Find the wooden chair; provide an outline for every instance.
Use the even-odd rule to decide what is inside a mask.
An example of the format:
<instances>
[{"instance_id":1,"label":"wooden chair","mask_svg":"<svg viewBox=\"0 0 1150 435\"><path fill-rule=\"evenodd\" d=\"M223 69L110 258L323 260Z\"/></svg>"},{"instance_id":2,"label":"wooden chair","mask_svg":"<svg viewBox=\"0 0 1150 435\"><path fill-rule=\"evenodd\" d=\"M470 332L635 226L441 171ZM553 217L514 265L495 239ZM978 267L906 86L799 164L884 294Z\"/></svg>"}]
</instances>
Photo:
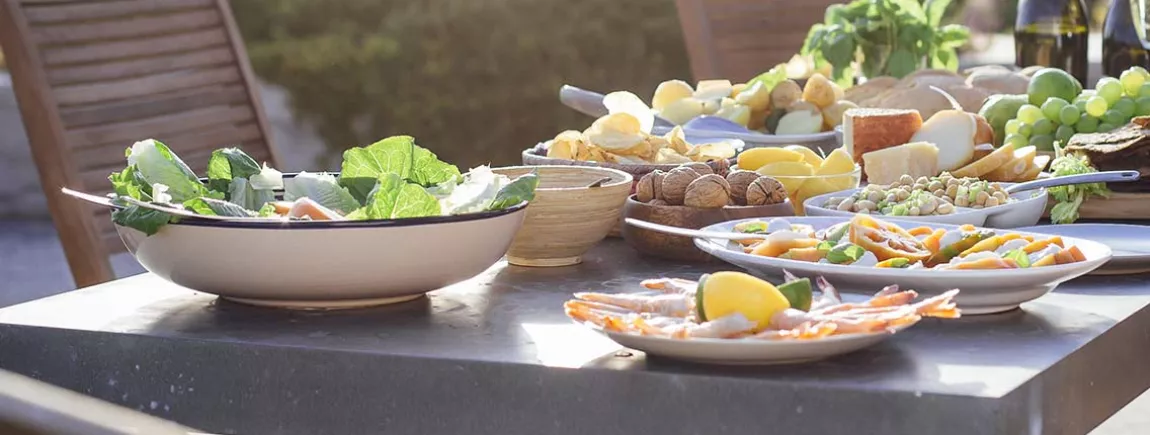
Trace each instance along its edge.
<instances>
[{"instance_id":1,"label":"wooden chair","mask_svg":"<svg viewBox=\"0 0 1150 435\"><path fill-rule=\"evenodd\" d=\"M111 191L107 176L125 165L124 150L138 139L155 138L166 143L201 175L214 148L237 145L255 158L273 165L279 162L248 60L227 0L0 0L0 39L44 192L77 287L82 287L114 279L107 254L124 248L111 225L108 210L95 210L60 193L61 186L92 192Z\"/></svg>"},{"instance_id":2,"label":"wooden chair","mask_svg":"<svg viewBox=\"0 0 1150 435\"><path fill-rule=\"evenodd\" d=\"M811 26L824 20L826 6L845 1L823 0L675 0L693 75L696 80L711 79L729 79L733 81L744 81L779 64L787 61L800 50Z\"/></svg>"}]
</instances>

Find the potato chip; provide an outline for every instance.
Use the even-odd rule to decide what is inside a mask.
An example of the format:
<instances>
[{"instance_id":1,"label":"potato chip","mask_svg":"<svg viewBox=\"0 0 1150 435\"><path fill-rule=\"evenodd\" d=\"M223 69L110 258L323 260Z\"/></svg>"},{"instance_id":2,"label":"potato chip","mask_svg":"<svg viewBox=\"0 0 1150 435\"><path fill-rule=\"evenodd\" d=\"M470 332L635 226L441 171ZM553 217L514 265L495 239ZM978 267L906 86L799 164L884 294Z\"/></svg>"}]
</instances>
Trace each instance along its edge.
<instances>
[{"instance_id":1,"label":"potato chip","mask_svg":"<svg viewBox=\"0 0 1150 435\"><path fill-rule=\"evenodd\" d=\"M690 151L691 145L686 141L683 129L679 126L675 126L672 130L667 133L664 137L669 143L669 147L678 153L684 155Z\"/></svg>"},{"instance_id":2,"label":"potato chip","mask_svg":"<svg viewBox=\"0 0 1150 435\"><path fill-rule=\"evenodd\" d=\"M770 102L770 90L765 87L761 82L755 82L737 95L734 100L739 104L750 107L752 111L765 111L769 108Z\"/></svg>"},{"instance_id":3,"label":"potato chip","mask_svg":"<svg viewBox=\"0 0 1150 435\"><path fill-rule=\"evenodd\" d=\"M613 154L637 157L642 158L650 158L654 156L656 150L652 147L650 143L645 140L641 140L637 144L630 148L624 149L605 149Z\"/></svg>"},{"instance_id":4,"label":"potato chip","mask_svg":"<svg viewBox=\"0 0 1150 435\"><path fill-rule=\"evenodd\" d=\"M553 140L547 143L547 157L563 159L571 159L580 160L579 156L586 153L586 143L584 139L583 134L577 131L569 130L561 133Z\"/></svg>"},{"instance_id":5,"label":"potato chip","mask_svg":"<svg viewBox=\"0 0 1150 435\"><path fill-rule=\"evenodd\" d=\"M663 148L658 151L654 159L654 163L661 164L679 164L692 162L691 158L689 158L681 154L670 148Z\"/></svg>"},{"instance_id":6,"label":"potato chip","mask_svg":"<svg viewBox=\"0 0 1150 435\"><path fill-rule=\"evenodd\" d=\"M602 101L604 105L608 110L610 114L628 114L635 118L639 125L639 130L645 133L649 133L653 127L654 119L654 111L643 102L639 97L632 93L623 91L618 91L607 94Z\"/></svg>"},{"instance_id":7,"label":"potato chip","mask_svg":"<svg viewBox=\"0 0 1150 435\"><path fill-rule=\"evenodd\" d=\"M649 161L636 157L611 154L614 159L614 163L625 164L630 164L645 165L650 163Z\"/></svg>"},{"instance_id":8,"label":"potato chip","mask_svg":"<svg viewBox=\"0 0 1150 435\"><path fill-rule=\"evenodd\" d=\"M693 147L685 156L689 157L696 161L703 162L714 160L719 160L733 158L736 154L736 150L730 142L722 141L719 142L704 144Z\"/></svg>"},{"instance_id":9,"label":"potato chip","mask_svg":"<svg viewBox=\"0 0 1150 435\"><path fill-rule=\"evenodd\" d=\"M592 125L584 134L589 142L594 145L613 152L630 149L642 143L645 136L640 130L639 121L633 116L623 113L614 113L598 119Z\"/></svg>"}]
</instances>

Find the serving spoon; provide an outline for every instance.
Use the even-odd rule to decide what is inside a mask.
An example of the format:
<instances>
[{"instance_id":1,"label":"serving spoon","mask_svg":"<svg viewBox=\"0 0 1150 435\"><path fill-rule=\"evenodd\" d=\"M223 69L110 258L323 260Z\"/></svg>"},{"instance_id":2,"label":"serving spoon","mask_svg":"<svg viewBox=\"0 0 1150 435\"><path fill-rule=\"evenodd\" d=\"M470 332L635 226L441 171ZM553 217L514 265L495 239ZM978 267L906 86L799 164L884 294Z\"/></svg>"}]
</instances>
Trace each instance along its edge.
<instances>
[{"instance_id":1,"label":"serving spoon","mask_svg":"<svg viewBox=\"0 0 1150 435\"><path fill-rule=\"evenodd\" d=\"M595 117L606 116L609 112L603 103L604 95L591 91L568 85L562 85L559 96L561 103L582 113ZM728 133L751 134L763 134L750 130L745 127L725 118L715 116L703 115L692 119L682 126L684 130L699 134L717 134ZM669 129L675 128L676 124L657 115L654 115L654 126Z\"/></svg>"},{"instance_id":2,"label":"serving spoon","mask_svg":"<svg viewBox=\"0 0 1150 435\"><path fill-rule=\"evenodd\" d=\"M285 218L235 217L212 215L202 215L182 209L149 203L137 200L133 198L120 196L118 198L129 204L148 209L162 212L181 217L188 218L211 220L217 221L279 223L288 222ZM121 209L124 207L115 203L112 198L76 191L65 187L61 189L64 194L95 204L117 209Z\"/></svg>"},{"instance_id":3,"label":"serving spoon","mask_svg":"<svg viewBox=\"0 0 1150 435\"><path fill-rule=\"evenodd\" d=\"M1079 174L1039 179L1011 185L1004 189L1007 194L1011 194L1041 188L1078 184L1083 184L1103 182L1132 182L1140 179L1140 175L1138 171L1105 171L1083 174Z\"/></svg>"},{"instance_id":4,"label":"serving spoon","mask_svg":"<svg viewBox=\"0 0 1150 435\"><path fill-rule=\"evenodd\" d=\"M663 225L632 218L625 218L625 223L638 227L658 232L685 237L698 238L705 238L731 240L759 240L767 238L767 234L761 234L730 232L710 231L697 230Z\"/></svg>"}]
</instances>

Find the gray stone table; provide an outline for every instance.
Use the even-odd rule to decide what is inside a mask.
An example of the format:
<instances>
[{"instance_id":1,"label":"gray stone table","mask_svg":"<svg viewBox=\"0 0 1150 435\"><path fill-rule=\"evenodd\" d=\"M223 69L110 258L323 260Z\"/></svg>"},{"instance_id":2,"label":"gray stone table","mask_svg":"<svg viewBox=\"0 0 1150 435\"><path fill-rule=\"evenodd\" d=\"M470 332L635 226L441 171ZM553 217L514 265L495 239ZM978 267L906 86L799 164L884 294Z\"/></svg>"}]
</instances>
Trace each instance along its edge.
<instances>
[{"instance_id":1,"label":"gray stone table","mask_svg":"<svg viewBox=\"0 0 1150 435\"><path fill-rule=\"evenodd\" d=\"M641 258L617 240L609 240L588 254L585 264L570 268L532 269L497 264L481 276L410 303L375 309L326 313L289 312L241 306L143 275L0 310L0 367L194 427L221 433L281 434L769 434L1085 434L1150 386L1150 309L1148 276L1089 277L1076 280L1014 312L946 321L930 319L876 347L820 363L787 367L721 367L675 362L627 350L566 320L560 305L573 291L633 289L641 279L662 274L690 278L722 266L695 268Z\"/></svg>"}]
</instances>

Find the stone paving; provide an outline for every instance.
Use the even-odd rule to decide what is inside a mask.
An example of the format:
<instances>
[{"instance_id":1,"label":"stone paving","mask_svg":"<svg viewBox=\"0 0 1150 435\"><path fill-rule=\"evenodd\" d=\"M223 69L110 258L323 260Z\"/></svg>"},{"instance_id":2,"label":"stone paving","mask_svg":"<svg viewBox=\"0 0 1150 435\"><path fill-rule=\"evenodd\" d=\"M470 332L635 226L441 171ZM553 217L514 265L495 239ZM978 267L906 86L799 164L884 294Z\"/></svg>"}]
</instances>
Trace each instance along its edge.
<instances>
[{"instance_id":1,"label":"stone paving","mask_svg":"<svg viewBox=\"0 0 1150 435\"><path fill-rule=\"evenodd\" d=\"M6 73L0 72L0 307L11 305L72 290L74 285L54 228L49 220L44 200ZM287 107L287 97L282 90L264 85L263 98L275 139L285 155L284 170L316 169L313 164L322 144L312 131L295 123ZM1150 392L1140 397L1094 431L1091 435L1138 435L1150 433ZM117 276L124 277L143 272L143 268L126 252L111 257Z\"/></svg>"}]
</instances>

